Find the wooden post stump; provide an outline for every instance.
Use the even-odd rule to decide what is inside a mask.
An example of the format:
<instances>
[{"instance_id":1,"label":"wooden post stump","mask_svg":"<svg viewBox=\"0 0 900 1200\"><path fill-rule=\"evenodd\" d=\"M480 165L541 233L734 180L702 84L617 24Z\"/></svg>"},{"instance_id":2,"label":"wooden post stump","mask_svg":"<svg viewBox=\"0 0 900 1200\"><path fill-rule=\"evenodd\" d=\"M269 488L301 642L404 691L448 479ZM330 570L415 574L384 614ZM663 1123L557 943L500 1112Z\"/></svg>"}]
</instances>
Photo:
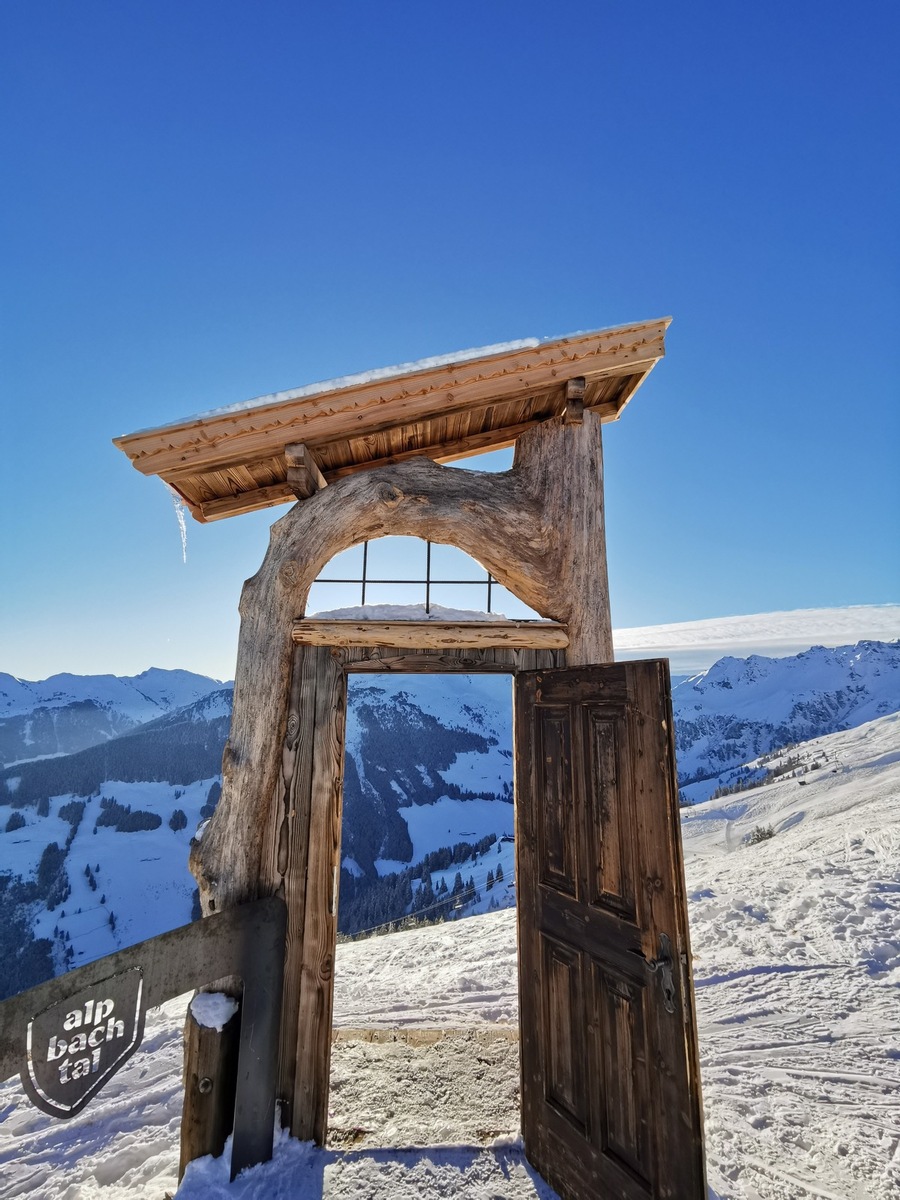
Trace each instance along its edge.
<instances>
[{"instance_id":1,"label":"wooden post stump","mask_svg":"<svg viewBox=\"0 0 900 1200\"><path fill-rule=\"evenodd\" d=\"M184 1073L185 1098L181 1129L181 1146L178 1178L180 1183L189 1161L207 1155L220 1156L233 1129L241 1022L240 1008L221 1030L198 1024L189 1007L185 1025L185 1050Z\"/></svg>"}]
</instances>

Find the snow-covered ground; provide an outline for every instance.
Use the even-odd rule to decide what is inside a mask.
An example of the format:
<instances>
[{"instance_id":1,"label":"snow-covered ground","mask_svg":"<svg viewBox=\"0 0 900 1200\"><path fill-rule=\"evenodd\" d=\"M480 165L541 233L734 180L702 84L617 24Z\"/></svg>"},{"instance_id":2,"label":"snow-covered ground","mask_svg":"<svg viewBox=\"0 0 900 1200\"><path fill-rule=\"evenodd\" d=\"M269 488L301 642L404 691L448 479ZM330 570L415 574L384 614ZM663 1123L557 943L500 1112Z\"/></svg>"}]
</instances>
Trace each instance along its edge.
<instances>
[{"instance_id":1,"label":"snow-covered ground","mask_svg":"<svg viewBox=\"0 0 900 1200\"><path fill-rule=\"evenodd\" d=\"M711 1196L727 1200L894 1200L900 1189L900 721L897 714L793 748L806 773L684 811L683 826L699 1021ZM507 1200L553 1196L525 1163L518 1140L516 1028L515 913L503 910L463 921L339 946L329 1145L321 1150L280 1138L273 1164L255 1168L229 1187L224 1161L193 1164L178 1192L179 1200L216 1196L235 1198L501 1197ZM88 1198L159 1197L175 1188L179 1099L181 1000L150 1016L143 1048L79 1117L58 1124L28 1106L16 1080L0 1086L0 1197ZM755 844L745 840L759 827L773 835Z\"/></svg>"},{"instance_id":2,"label":"snow-covered ground","mask_svg":"<svg viewBox=\"0 0 900 1200\"><path fill-rule=\"evenodd\" d=\"M96 823L103 811L101 796L82 798L66 795L52 798L49 817L41 818L33 807L20 810L27 824L3 839L3 868L24 879L33 874L49 840L65 845L72 827L58 815L60 809L73 802L84 804L84 814L70 843L68 877L72 891L70 897L52 911L40 907L34 922L35 937L55 939L55 929L70 942L74 957L69 965L75 967L190 921L195 883L186 866L195 821L175 830L169 823L174 811L199 812L213 780L202 780L174 789L167 783L111 781L104 786L104 795L139 811L153 813L161 819L158 829L128 834ZM131 899L136 893L143 899L138 906Z\"/></svg>"}]
</instances>

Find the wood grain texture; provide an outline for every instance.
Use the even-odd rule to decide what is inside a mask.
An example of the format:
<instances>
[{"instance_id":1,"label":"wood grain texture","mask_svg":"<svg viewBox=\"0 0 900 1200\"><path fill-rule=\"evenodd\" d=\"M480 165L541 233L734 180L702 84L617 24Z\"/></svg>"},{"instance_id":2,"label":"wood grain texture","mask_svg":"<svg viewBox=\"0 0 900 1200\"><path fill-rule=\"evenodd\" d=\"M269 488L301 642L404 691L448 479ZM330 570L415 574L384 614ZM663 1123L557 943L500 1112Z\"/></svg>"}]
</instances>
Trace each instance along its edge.
<instances>
[{"instance_id":1,"label":"wood grain texture","mask_svg":"<svg viewBox=\"0 0 900 1200\"><path fill-rule=\"evenodd\" d=\"M285 446L284 453L286 464L287 482L297 499L305 499L328 485L310 449L304 443L293 443Z\"/></svg>"},{"instance_id":2,"label":"wood grain texture","mask_svg":"<svg viewBox=\"0 0 900 1200\"><path fill-rule=\"evenodd\" d=\"M360 621L312 618L295 621L292 628L292 638L295 644L344 647L418 648L423 649L497 647L517 647L537 649L564 649L568 644L568 636L564 627L555 623L520 622L376 621Z\"/></svg>"},{"instance_id":3,"label":"wood grain texture","mask_svg":"<svg viewBox=\"0 0 900 1200\"><path fill-rule=\"evenodd\" d=\"M389 673L497 673L514 674L519 671L555 668L565 666L565 650L510 649L493 647L476 649L406 650L401 653L375 647L345 647L331 651L346 668L354 672Z\"/></svg>"},{"instance_id":4,"label":"wood grain texture","mask_svg":"<svg viewBox=\"0 0 900 1200\"><path fill-rule=\"evenodd\" d=\"M568 626L567 662L572 665L613 660L603 517L601 422L596 415L586 411L582 425L566 426L560 417L521 436L512 470L501 474L467 472L419 460L353 476L331 485L297 506L271 528L269 551L259 572L244 585L231 731L223 759L223 793L215 814L190 859L206 912L258 896L262 847L280 779L290 689L293 622L303 612L311 584L333 555L363 540L394 534L414 535L457 546L473 556L504 585L546 618Z\"/></svg>"},{"instance_id":5,"label":"wood grain texture","mask_svg":"<svg viewBox=\"0 0 900 1200\"><path fill-rule=\"evenodd\" d=\"M705 1200L702 1115L680 839L666 663L651 661L524 674L516 684L516 829L523 1137L528 1158L565 1200L612 1196L625 1200Z\"/></svg>"},{"instance_id":6,"label":"wood grain texture","mask_svg":"<svg viewBox=\"0 0 900 1200\"><path fill-rule=\"evenodd\" d=\"M286 1038L293 1032L292 1079L283 1071L280 1083L290 1104L290 1130L295 1137L323 1143L326 1129L331 1040L334 959L336 939L346 699L346 678L338 662L326 649L305 647L301 656L314 664L316 679L315 699L311 708L301 713L301 725L311 739L309 785L302 797L307 837L297 843L288 868L304 889L303 906L296 905L298 936L289 944L285 978L285 998L291 1009L282 1019Z\"/></svg>"},{"instance_id":7,"label":"wood grain texture","mask_svg":"<svg viewBox=\"0 0 900 1200\"><path fill-rule=\"evenodd\" d=\"M315 451L320 443L393 428L402 430L413 424L479 407L487 410L504 400L564 384L570 378L602 379L621 375L638 376L640 381L663 355L667 318L562 338L535 346L489 354L482 358L441 365L352 384L271 397L271 401L231 411L212 413L154 430L147 430L113 439L145 475L191 467L200 470L283 452L285 444L303 442ZM447 429L434 441L446 440Z\"/></svg>"}]
</instances>

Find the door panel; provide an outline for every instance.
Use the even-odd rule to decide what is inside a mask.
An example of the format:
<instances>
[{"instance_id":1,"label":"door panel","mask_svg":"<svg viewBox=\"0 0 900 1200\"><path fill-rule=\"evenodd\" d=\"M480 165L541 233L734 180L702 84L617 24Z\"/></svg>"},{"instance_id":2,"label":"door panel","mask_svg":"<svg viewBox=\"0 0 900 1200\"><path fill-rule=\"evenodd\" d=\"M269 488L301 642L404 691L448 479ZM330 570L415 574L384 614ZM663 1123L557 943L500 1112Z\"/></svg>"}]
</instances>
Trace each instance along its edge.
<instances>
[{"instance_id":1,"label":"door panel","mask_svg":"<svg viewBox=\"0 0 900 1200\"><path fill-rule=\"evenodd\" d=\"M667 663L655 661L520 674L516 686L516 782L523 1135L528 1158L566 1200L702 1200L705 1196L700 1098Z\"/></svg>"},{"instance_id":2,"label":"door panel","mask_svg":"<svg viewBox=\"0 0 900 1200\"><path fill-rule=\"evenodd\" d=\"M541 710L539 721L541 780L542 793L548 801L543 807L540 820L541 834L541 882L574 897L577 891L576 870L577 857L576 846L577 831L573 813L566 800L571 772L571 733L568 709L547 707Z\"/></svg>"},{"instance_id":3,"label":"door panel","mask_svg":"<svg viewBox=\"0 0 900 1200\"><path fill-rule=\"evenodd\" d=\"M547 938L543 940L544 952L545 1003L550 1023L548 1047L547 1099L583 1131L587 1130L588 1116L585 1106L585 1029L581 1016L584 1004L581 956L559 942Z\"/></svg>"},{"instance_id":4,"label":"door panel","mask_svg":"<svg viewBox=\"0 0 900 1200\"><path fill-rule=\"evenodd\" d=\"M634 828L629 806L621 800L629 794L631 781L629 766L626 724L620 717L593 707L587 709L589 772L596 785L588 793L590 804L587 814L589 875L591 883L589 903L612 908L633 919L635 915L634 858Z\"/></svg>"}]
</instances>

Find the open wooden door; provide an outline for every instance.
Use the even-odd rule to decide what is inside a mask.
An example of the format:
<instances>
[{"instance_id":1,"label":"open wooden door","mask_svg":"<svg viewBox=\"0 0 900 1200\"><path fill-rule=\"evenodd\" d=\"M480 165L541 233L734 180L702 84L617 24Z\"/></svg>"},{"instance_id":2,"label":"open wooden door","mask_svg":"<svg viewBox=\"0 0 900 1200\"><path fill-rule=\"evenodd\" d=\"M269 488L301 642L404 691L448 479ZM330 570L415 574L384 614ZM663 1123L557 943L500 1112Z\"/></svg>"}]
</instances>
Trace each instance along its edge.
<instances>
[{"instance_id":1,"label":"open wooden door","mask_svg":"<svg viewBox=\"0 0 900 1200\"><path fill-rule=\"evenodd\" d=\"M678 811L668 664L663 660L522 673L516 681L516 791L522 1105L522 1125L527 1158L565 1200L706 1200L701 1099Z\"/></svg>"}]
</instances>

